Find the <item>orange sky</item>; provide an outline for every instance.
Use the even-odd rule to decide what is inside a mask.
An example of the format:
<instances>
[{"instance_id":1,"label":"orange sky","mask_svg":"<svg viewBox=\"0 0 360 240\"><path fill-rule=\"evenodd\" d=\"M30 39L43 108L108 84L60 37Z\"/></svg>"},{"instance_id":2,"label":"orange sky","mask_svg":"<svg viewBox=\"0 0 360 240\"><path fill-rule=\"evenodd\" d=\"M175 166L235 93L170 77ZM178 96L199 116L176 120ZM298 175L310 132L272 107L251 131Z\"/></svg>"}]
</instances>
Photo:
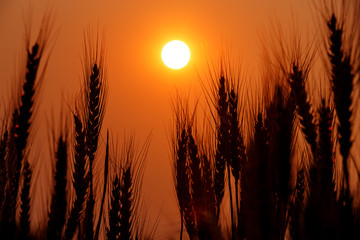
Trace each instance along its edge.
<instances>
[{"instance_id":1,"label":"orange sky","mask_svg":"<svg viewBox=\"0 0 360 240\"><path fill-rule=\"evenodd\" d=\"M89 26L94 29L98 26L106 31L106 56L109 93L103 130L110 129L113 135L121 140L125 132L135 132L137 139L143 142L148 134L152 131L152 141L149 152L143 186L144 194L151 201L150 217L155 218L163 205L160 225L157 232L160 240L175 236L180 226L170 167L170 154L167 134L172 116L170 99L178 89L185 94L190 88L198 97L201 91L199 87L199 76L206 78L206 60L218 61L221 50L230 51L235 59L242 57L243 63L249 70L249 75L254 78L258 77L257 65L260 55L260 36L270 25L270 21L277 19L287 27L293 12L302 26L312 25L309 1L287 0L225 0L221 1L209 0L185 0L179 1L157 0L148 1L140 0L129 1L111 0L62 0L50 1L0 0L0 43L1 101L8 98L12 83L16 78L24 51L24 24L32 12L32 38L36 37L40 20L47 8L52 10L54 18L51 55L46 73L39 106L37 110L43 117L37 119L39 134L36 138L38 142L46 141L48 129L40 127L53 114L57 117L60 104L64 99L72 104L74 96L79 90L82 78L81 64L84 29ZM170 70L162 64L160 56L161 49L166 42L176 39L185 41L192 51L189 65L181 70ZM4 106L2 102L0 108L2 113ZM39 146L37 152L43 152Z\"/></svg>"}]
</instances>

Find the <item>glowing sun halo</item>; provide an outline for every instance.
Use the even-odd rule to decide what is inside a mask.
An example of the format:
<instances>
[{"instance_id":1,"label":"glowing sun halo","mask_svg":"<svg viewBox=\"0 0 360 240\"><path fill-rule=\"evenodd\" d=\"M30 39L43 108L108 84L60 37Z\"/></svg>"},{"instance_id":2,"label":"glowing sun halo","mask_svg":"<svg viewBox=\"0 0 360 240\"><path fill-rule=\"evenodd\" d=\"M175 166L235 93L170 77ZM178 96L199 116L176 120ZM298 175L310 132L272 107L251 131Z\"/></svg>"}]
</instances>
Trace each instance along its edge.
<instances>
[{"instance_id":1,"label":"glowing sun halo","mask_svg":"<svg viewBox=\"0 0 360 240\"><path fill-rule=\"evenodd\" d=\"M173 40L175 41L168 42L163 48L161 53L161 57L163 61L166 66L172 69L178 69L182 68L186 66L190 59L190 50L188 46L183 42L178 40Z\"/></svg>"}]
</instances>

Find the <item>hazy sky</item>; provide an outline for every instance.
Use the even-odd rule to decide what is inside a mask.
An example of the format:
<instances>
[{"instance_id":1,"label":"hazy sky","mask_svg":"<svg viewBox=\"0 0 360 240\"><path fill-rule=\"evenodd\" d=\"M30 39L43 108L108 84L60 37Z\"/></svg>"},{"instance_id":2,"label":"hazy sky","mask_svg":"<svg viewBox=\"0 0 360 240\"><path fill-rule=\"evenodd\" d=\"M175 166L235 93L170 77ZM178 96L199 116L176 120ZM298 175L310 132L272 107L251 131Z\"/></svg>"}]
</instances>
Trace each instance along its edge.
<instances>
[{"instance_id":1,"label":"hazy sky","mask_svg":"<svg viewBox=\"0 0 360 240\"><path fill-rule=\"evenodd\" d=\"M221 1L209 0L186 0L180 1L158 0L147 1L93 0L32 1L26 0L0 0L0 43L1 101L8 99L12 85L19 75L25 48L25 27L31 27L32 40L37 36L40 20L46 10L52 10L53 24L49 62L41 92L41 96L37 111L42 117L36 119L38 133L35 138L37 152L43 152L41 143L46 141L49 130L46 124L51 115L58 116L61 103L67 111L66 102L73 108L74 98L78 92L82 79L83 35L86 28L106 30L106 56L108 87L109 91L103 130L109 129L113 135L118 136L120 144L125 133L135 132L137 139L142 143L151 131L152 137L144 180L143 190L151 205L150 217L154 219L162 208L161 220L158 229L159 239L168 238L176 233L180 225L170 166L170 153L167 133L170 125L172 115L170 101L177 89L185 94L190 89L199 96L201 91L199 87L199 77L206 78L206 61L218 61L221 52L230 52L234 59L241 58L248 71L249 77L258 78L257 64L260 57L260 36L271 26L271 22L279 22L288 28L292 15L299 20L299 26L312 26L311 5L309 1L287 0L225 0ZM181 70L171 70L165 67L161 61L160 54L162 46L169 41L175 39L186 41L191 50L191 59L189 65ZM0 107L2 112L7 103L1 102ZM45 153L43 158L49 158Z\"/></svg>"}]
</instances>

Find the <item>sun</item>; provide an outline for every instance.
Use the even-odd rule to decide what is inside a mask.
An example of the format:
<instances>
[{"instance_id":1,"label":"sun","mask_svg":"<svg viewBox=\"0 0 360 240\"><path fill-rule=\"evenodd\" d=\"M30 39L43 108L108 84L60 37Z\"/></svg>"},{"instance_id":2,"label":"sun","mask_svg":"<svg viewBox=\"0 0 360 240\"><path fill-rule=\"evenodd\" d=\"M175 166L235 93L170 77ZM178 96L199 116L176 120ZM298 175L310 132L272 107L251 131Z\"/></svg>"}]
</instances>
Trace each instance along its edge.
<instances>
[{"instance_id":1,"label":"sun","mask_svg":"<svg viewBox=\"0 0 360 240\"><path fill-rule=\"evenodd\" d=\"M183 42L178 40L174 40L167 43L163 48L161 53L161 57L163 61L166 66L172 69L180 69L186 66L188 63L190 59L190 50L188 46Z\"/></svg>"}]
</instances>

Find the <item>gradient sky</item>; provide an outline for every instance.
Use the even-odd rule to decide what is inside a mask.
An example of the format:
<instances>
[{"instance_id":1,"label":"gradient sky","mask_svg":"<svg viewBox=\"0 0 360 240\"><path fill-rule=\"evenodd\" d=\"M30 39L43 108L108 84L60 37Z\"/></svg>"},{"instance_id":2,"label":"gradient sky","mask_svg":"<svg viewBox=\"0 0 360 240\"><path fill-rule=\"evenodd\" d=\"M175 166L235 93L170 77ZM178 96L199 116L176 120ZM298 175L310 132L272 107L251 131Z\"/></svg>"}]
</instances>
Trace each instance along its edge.
<instances>
[{"instance_id":1,"label":"gradient sky","mask_svg":"<svg viewBox=\"0 0 360 240\"><path fill-rule=\"evenodd\" d=\"M143 184L144 195L150 200L150 217L154 220L162 208L161 219L156 236L163 240L176 235L180 225L170 166L170 156L168 135L172 114L170 100L178 90L183 93L190 91L200 97L199 76L206 79L206 61L218 61L221 53L230 51L235 60L241 57L243 65L248 69L248 75L254 78L258 78L258 61L260 57L261 36L271 26L271 22L281 22L286 28L290 25L292 14L299 22L299 26L312 26L311 5L309 1L287 0L255 0L251 1L239 0L187 0L179 1L157 0L148 1L140 0L127 1L113 0L62 0L46 1L0 0L0 43L1 101L10 97L9 90L15 90L11 87L19 75L18 70L21 66L25 48L25 26L30 27L32 40L36 37L41 18L46 10L51 10L54 18L49 62L41 92L37 111L41 117L36 120L38 133L35 138L35 151L42 153L41 143L46 141L49 128L44 128L52 115L59 116L61 103L67 111L66 102L72 106L82 80L81 60L83 56L83 33L86 28L106 30L106 55L108 86L109 92L103 130L109 129L114 137L121 143L124 133L134 132L138 141L143 142L148 134L152 131L152 137ZM172 70L165 67L161 61L160 52L164 44L175 39L186 41L191 50L191 59L189 65L181 70ZM2 112L7 103L1 102L0 108ZM31 25L27 20L32 19Z\"/></svg>"}]
</instances>

